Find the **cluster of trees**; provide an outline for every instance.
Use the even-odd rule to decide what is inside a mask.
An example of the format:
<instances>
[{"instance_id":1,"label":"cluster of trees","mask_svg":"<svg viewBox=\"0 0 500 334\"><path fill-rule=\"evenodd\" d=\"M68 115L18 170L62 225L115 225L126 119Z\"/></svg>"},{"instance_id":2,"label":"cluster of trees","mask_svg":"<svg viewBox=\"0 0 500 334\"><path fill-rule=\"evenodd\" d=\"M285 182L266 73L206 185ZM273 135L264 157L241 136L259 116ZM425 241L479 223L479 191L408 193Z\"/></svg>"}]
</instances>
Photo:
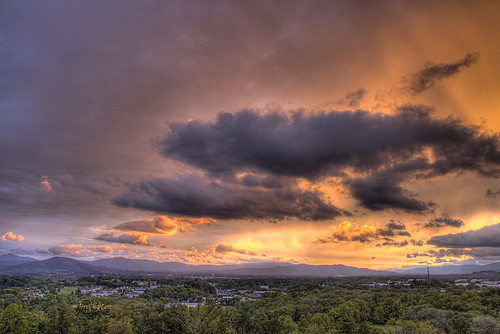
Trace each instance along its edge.
<instances>
[{"instance_id":1,"label":"cluster of trees","mask_svg":"<svg viewBox=\"0 0 500 334\"><path fill-rule=\"evenodd\" d=\"M282 280L219 280L217 286L236 289L253 289L262 285L279 286L283 291L276 293L269 293L254 301L236 302L233 307L223 307L215 302L213 286L202 280L169 281L173 285L150 290L139 298L128 298L116 295L105 298L94 298L87 295L50 293L43 297L25 299L26 287L35 283L58 287L62 283L48 280L34 282L24 278L11 280L6 283L0 279L0 333L149 333L199 333L288 333L354 333L419 334L445 333L460 334L500 334L500 290L456 287L449 285L446 292L440 292L441 282L435 282L406 287L396 286L374 289L352 281ZM188 307L180 303L171 304L173 299L188 298L206 296L207 304L196 307ZM116 281L108 280L100 283Z\"/></svg>"}]
</instances>

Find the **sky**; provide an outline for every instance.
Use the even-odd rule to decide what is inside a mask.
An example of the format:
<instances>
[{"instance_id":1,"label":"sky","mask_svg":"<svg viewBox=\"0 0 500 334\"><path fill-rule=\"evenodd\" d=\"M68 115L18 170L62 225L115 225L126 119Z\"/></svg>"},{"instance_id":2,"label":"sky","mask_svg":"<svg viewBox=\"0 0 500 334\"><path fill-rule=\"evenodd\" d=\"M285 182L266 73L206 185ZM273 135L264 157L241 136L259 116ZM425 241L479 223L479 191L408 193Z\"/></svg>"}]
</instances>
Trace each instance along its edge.
<instances>
[{"instance_id":1,"label":"sky","mask_svg":"<svg viewBox=\"0 0 500 334\"><path fill-rule=\"evenodd\" d=\"M315 264L339 264L376 269L400 268L405 266L500 262L500 47L498 41L500 3L496 1L268 1L28 1L0 2L0 252L36 257L66 256L84 260L121 257L200 264L256 263L272 261Z\"/></svg>"}]
</instances>

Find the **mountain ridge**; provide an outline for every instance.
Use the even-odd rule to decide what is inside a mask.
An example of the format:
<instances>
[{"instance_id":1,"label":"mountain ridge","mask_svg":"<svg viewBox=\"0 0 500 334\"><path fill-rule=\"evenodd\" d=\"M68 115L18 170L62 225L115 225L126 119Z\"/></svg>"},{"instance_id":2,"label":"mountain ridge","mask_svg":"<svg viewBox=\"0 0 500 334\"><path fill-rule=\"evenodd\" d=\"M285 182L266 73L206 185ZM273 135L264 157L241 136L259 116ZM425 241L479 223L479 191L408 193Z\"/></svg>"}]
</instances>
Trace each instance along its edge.
<instances>
[{"instance_id":1,"label":"mountain ridge","mask_svg":"<svg viewBox=\"0 0 500 334\"><path fill-rule=\"evenodd\" d=\"M45 260L37 260L0 268L1 273L34 275L47 274L73 274L77 275L108 274L158 273L176 275L214 274L221 275L267 277L306 277L367 276L383 276L394 275L394 273L363 268L351 267L343 265L318 265L296 264L281 262L251 263L228 265L191 265L178 262L160 262L149 260L127 259L122 257L96 260L87 262L64 257L53 257Z\"/></svg>"}]
</instances>

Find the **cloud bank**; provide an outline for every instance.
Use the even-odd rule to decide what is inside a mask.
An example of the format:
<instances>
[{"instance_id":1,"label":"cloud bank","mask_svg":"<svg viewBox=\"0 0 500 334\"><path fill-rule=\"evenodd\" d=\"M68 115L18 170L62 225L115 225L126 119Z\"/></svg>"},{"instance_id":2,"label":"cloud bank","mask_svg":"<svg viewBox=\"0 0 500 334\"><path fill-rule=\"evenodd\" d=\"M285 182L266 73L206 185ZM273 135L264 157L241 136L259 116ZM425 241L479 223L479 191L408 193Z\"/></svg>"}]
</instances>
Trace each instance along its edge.
<instances>
[{"instance_id":1,"label":"cloud bank","mask_svg":"<svg viewBox=\"0 0 500 334\"><path fill-rule=\"evenodd\" d=\"M405 182L445 175L454 172L469 171L488 177L500 177L500 142L497 135L484 133L477 127L465 125L458 120L450 117L442 119L434 116L432 109L424 106L407 105L399 107L393 114L372 113L366 110L317 112L293 111L286 113L281 111L261 112L254 110L244 110L234 113L220 112L214 122L195 121L171 123L165 137L154 140L154 145L162 156L182 162L205 173L205 177L193 175L175 179L152 178L126 186L126 191L112 200L115 205L177 215L223 219L242 219L247 218L270 219L292 217L309 220L331 219L349 213L328 202L325 195L317 190L305 190L298 187L298 180L305 179L314 182L330 177L337 177L360 206L372 211L393 209L413 213L427 213L435 207L435 203L417 199L416 195L404 189Z\"/></svg>"},{"instance_id":2,"label":"cloud bank","mask_svg":"<svg viewBox=\"0 0 500 334\"><path fill-rule=\"evenodd\" d=\"M258 170L278 175L288 175L312 179L325 174L341 174L343 169L350 167L357 171L367 172L377 170L390 162L411 171L420 170L437 174L446 173L455 169L466 169L489 175L497 173L500 160L498 137L482 134L477 128L464 125L452 118L440 119L433 117L432 110L422 106L405 106L398 108L396 113L388 115L361 110L353 111L336 111L309 113L299 111L287 113L279 112L262 113L251 110L244 110L234 113L220 113L214 122L204 123L196 121L171 124L167 136L154 142L158 150L164 157L184 162L214 175L233 174L243 170ZM429 161L415 161L413 165L402 165L403 161L420 152L427 147L438 159L433 164Z\"/></svg>"},{"instance_id":3,"label":"cloud bank","mask_svg":"<svg viewBox=\"0 0 500 334\"><path fill-rule=\"evenodd\" d=\"M500 224L496 224L494 225L486 226L482 228L461 233L436 236L428 240L428 244L444 248L465 248L488 247L500 247Z\"/></svg>"}]
</instances>

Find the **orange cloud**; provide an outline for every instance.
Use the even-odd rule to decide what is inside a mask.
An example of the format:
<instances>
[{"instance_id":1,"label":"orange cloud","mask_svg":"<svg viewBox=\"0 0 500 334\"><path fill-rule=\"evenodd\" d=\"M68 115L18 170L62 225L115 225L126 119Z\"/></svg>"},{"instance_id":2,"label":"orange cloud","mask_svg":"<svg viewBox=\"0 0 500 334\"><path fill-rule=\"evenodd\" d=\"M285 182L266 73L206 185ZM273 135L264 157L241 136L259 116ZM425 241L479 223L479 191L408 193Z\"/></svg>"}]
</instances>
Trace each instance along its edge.
<instances>
[{"instance_id":1,"label":"orange cloud","mask_svg":"<svg viewBox=\"0 0 500 334\"><path fill-rule=\"evenodd\" d=\"M145 245L149 245L149 242L147 238L149 238L145 235L137 235L137 240L133 243Z\"/></svg>"},{"instance_id":2,"label":"orange cloud","mask_svg":"<svg viewBox=\"0 0 500 334\"><path fill-rule=\"evenodd\" d=\"M377 237L377 230L373 226L365 225L359 227L355 224L348 221L344 221L338 226L332 232L331 236L327 237L318 237L316 242L323 243L332 242L351 241L368 242L372 240Z\"/></svg>"},{"instance_id":3,"label":"orange cloud","mask_svg":"<svg viewBox=\"0 0 500 334\"><path fill-rule=\"evenodd\" d=\"M316 243L330 243L349 242L351 241L365 243L370 243L376 241L381 241L376 247L387 246L405 247L411 242L414 244L419 244L416 241L412 241L407 238L412 236L407 230L405 224L391 220L391 221L382 228L376 228L368 225L364 225L360 227L347 221L342 222L339 226L333 227L333 232L328 236L321 236L316 238Z\"/></svg>"},{"instance_id":4,"label":"orange cloud","mask_svg":"<svg viewBox=\"0 0 500 334\"><path fill-rule=\"evenodd\" d=\"M128 249L128 247L123 244L121 245L120 246L118 252L118 253L123 254L126 249Z\"/></svg>"},{"instance_id":5,"label":"orange cloud","mask_svg":"<svg viewBox=\"0 0 500 334\"><path fill-rule=\"evenodd\" d=\"M178 224L179 230L181 232L194 232L195 230L193 226L194 225L208 225L214 223L216 223L216 220L209 218L204 217L200 218L178 217L173 217L175 218L170 218Z\"/></svg>"},{"instance_id":6,"label":"orange cloud","mask_svg":"<svg viewBox=\"0 0 500 334\"><path fill-rule=\"evenodd\" d=\"M89 251L94 254L101 253L109 254L113 254L114 252L114 251L111 247L105 246L93 246L89 248Z\"/></svg>"},{"instance_id":7,"label":"orange cloud","mask_svg":"<svg viewBox=\"0 0 500 334\"><path fill-rule=\"evenodd\" d=\"M341 241L345 240L362 241L368 240L372 238L376 235L376 230L373 226L365 225L360 227L347 221L344 221L335 229L332 235L337 239Z\"/></svg>"},{"instance_id":8,"label":"orange cloud","mask_svg":"<svg viewBox=\"0 0 500 334\"><path fill-rule=\"evenodd\" d=\"M184 233L185 232L194 232L195 230L193 226L189 224L181 224L183 223L179 224L179 231Z\"/></svg>"},{"instance_id":9,"label":"orange cloud","mask_svg":"<svg viewBox=\"0 0 500 334\"><path fill-rule=\"evenodd\" d=\"M50 248L49 251L56 255L59 255L80 256L84 250L81 244L72 244L68 245L58 245L60 246Z\"/></svg>"},{"instance_id":10,"label":"orange cloud","mask_svg":"<svg viewBox=\"0 0 500 334\"><path fill-rule=\"evenodd\" d=\"M40 184L44 190L49 191L53 190L52 189L52 186L50 182L48 177L46 176L42 176L42 180L41 180Z\"/></svg>"},{"instance_id":11,"label":"orange cloud","mask_svg":"<svg viewBox=\"0 0 500 334\"><path fill-rule=\"evenodd\" d=\"M24 239L24 237L20 235L15 235L11 232L7 232L1 237L4 241L8 240L15 241L23 241Z\"/></svg>"}]
</instances>

